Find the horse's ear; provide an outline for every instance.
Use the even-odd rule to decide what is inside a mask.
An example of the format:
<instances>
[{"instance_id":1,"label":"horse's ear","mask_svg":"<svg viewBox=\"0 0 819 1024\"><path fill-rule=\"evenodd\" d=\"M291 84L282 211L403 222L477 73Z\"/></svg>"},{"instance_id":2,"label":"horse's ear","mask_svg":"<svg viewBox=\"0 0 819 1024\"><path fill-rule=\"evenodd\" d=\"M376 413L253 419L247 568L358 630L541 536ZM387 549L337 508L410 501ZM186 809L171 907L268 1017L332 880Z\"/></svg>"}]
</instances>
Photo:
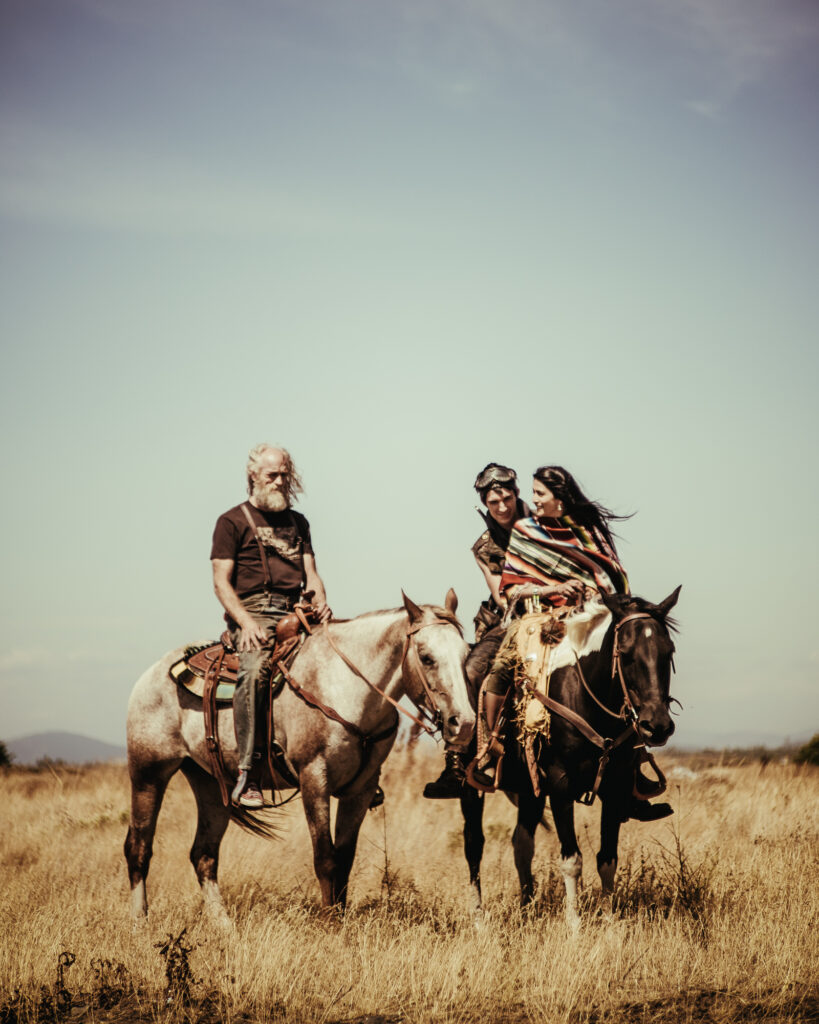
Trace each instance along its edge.
<instances>
[{"instance_id":1,"label":"horse's ear","mask_svg":"<svg viewBox=\"0 0 819 1024\"><path fill-rule=\"evenodd\" d=\"M601 601L609 610L612 614L616 615L622 612L622 611L619 601L618 595L614 594L610 594L600 589L599 596Z\"/></svg>"},{"instance_id":2,"label":"horse's ear","mask_svg":"<svg viewBox=\"0 0 819 1024\"><path fill-rule=\"evenodd\" d=\"M411 625L414 624L422 619L423 613L421 608L414 603L402 590L402 595L404 606L408 614Z\"/></svg>"},{"instance_id":3,"label":"horse's ear","mask_svg":"<svg viewBox=\"0 0 819 1024\"><path fill-rule=\"evenodd\" d=\"M447 593L445 599L445 607L453 616L457 610L458 602L457 596L453 588L450 588Z\"/></svg>"},{"instance_id":4,"label":"horse's ear","mask_svg":"<svg viewBox=\"0 0 819 1024\"><path fill-rule=\"evenodd\" d=\"M682 585L680 585L663 601L659 605L655 606L663 618L665 618L677 602Z\"/></svg>"}]
</instances>

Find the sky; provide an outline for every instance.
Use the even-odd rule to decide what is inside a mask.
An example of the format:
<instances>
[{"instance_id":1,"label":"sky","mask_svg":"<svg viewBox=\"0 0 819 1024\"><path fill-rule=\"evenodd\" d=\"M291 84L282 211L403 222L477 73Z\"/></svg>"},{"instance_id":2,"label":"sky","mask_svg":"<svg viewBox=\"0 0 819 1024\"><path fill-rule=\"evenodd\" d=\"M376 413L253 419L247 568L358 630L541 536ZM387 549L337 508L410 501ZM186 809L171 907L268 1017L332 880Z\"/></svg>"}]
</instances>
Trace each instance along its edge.
<instances>
[{"instance_id":1,"label":"sky","mask_svg":"<svg viewBox=\"0 0 819 1024\"><path fill-rule=\"evenodd\" d=\"M402 587L417 602L438 602L454 586L468 631L485 586L469 549L481 530L472 483L489 460L516 467L526 496L537 465L566 465L591 495L623 515L618 544L635 592L657 602L682 583L675 694L683 704L675 738L680 745L807 738L819 731L818 550L815 531L819 290L819 7L808 0L434 0L6 0L0 7L0 274L3 573L0 658L0 739L62 729L121 744L129 689L144 669L171 647L216 637L223 624L211 584L209 552L215 518L243 498L246 452L262 440L288 446L306 481L302 499L331 606L340 618L399 604Z\"/></svg>"}]
</instances>

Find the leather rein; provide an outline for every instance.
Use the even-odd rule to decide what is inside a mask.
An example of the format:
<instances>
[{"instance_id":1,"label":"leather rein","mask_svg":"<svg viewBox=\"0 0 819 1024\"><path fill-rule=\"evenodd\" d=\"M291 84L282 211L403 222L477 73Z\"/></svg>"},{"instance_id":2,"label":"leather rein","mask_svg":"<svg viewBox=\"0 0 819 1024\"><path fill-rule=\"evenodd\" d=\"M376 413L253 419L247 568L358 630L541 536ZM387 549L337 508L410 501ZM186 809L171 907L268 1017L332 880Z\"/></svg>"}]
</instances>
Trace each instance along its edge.
<instances>
[{"instance_id":1,"label":"leather rein","mask_svg":"<svg viewBox=\"0 0 819 1024\"><path fill-rule=\"evenodd\" d=\"M437 618L432 621L408 627L405 636L401 661L401 671L405 681L405 690L422 718L417 717L405 709L392 697L369 680L366 676L338 646L333 639L327 623L324 627L325 635L332 649L352 672L383 698L431 736L441 728L442 718L419 658L420 678L427 704L420 703L410 694L406 684L405 666L408 653L416 633L421 629L433 625L455 625L445 619ZM291 675L287 666L280 661L277 666L293 691L306 703L320 711L327 717L339 723L356 736L367 746L386 738L395 732L398 724L398 718L386 729L375 735L367 735L356 725L348 721L313 694L303 688ZM316 632L297 606L295 610L307 632L312 635Z\"/></svg>"},{"instance_id":2,"label":"leather rein","mask_svg":"<svg viewBox=\"0 0 819 1024\"><path fill-rule=\"evenodd\" d=\"M638 716L625 680L622 664L622 653L620 645L620 630L625 623L639 619L650 619L656 622L655 618L647 612L636 612L625 616L615 624L612 658L611 678L619 680L623 695L623 704L619 712L614 712L597 698L591 689L582 670L576 650L574 651L576 667L584 689L601 710L612 717L627 722L625 729L614 738L604 737L593 728L581 715L533 687L526 681L524 688L528 695L535 698L547 708L559 715L575 727L584 737L601 750L597 774L592 789L580 799L582 803L590 805L597 794L606 767L612 753L634 735L639 741L637 745L645 748L645 755L661 778L664 778L640 736L638 725Z\"/></svg>"},{"instance_id":3,"label":"leather rein","mask_svg":"<svg viewBox=\"0 0 819 1024\"><path fill-rule=\"evenodd\" d=\"M405 709L393 698L379 687L372 683L337 645L326 627L326 635L331 647L349 669L372 689L428 734L433 735L442 728L442 715L436 702L419 657L419 674L426 702L421 704L410 692L406 684L406 659L416 634L425 627L435 625L455 625L447 620L436 617L432 622L417 623L408 627L405 636L401 661L401 672L407 694L421 717L417 717Z\"/></svg>"}]
</instances>

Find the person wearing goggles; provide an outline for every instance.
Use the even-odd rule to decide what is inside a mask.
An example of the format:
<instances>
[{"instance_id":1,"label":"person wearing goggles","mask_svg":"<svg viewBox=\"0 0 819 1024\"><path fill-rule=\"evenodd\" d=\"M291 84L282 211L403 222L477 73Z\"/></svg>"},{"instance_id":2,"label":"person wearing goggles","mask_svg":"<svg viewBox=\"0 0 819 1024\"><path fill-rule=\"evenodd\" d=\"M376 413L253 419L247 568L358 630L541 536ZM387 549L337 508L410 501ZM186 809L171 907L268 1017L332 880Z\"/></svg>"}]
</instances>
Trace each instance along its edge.
<instances>
[{"instance_id":1,"label":"person wearing goggles","mask_svg":"<svg viewBox=\"0 0 819 1024\"><path fill-rule=\"evenodd\" d=\"M610 523L630 517L617 515L601 503L587 498L570 472L560 466L542 466L535 470L533 477L533 517L519 520L510 531L499 586L503 601L510 603L513 613L531 598L555 608L581 604L599 591L629 594L628 578L617 553ZM502 743L503 710L514 679L514 662L498 644L484 687L484 716L487 730L493 740L472 775L482 788L494 788L498 756ZM659 820L674 812L668 803L651 804L648 799L656 790L656 783L641 774L639 764L635 764L635 785L642 798L633 797L630 806L630 817L643 821ZM509 627L509 639L513 639L518 624L514 620Z\"/></svg>"},{"instance_id":2,"label":"person wearing goggles","mask_svg":"<svg viewBox=\"0 0 819 1024\"><path fill-rule=\"evenodd\" d=\"M500 625L505 609L505 601L501 593L500 586L511 530L516 521L531 514L527 504L520 499L516 472L509 467L493 462L484 467L477 476L474 486L485 509L477 509L487 527L473 545L472 552L478 566L484 576L490 596L482 602L474 619L475 643L466 662L466 673L473 705L477 707L477 693L503 639L504 631ZM448 746L445 751L445 765L440 777L426 785L423 794L427 799L452 799L461 797L465 778L462 751Z\"/></svg>"}]
</instances>

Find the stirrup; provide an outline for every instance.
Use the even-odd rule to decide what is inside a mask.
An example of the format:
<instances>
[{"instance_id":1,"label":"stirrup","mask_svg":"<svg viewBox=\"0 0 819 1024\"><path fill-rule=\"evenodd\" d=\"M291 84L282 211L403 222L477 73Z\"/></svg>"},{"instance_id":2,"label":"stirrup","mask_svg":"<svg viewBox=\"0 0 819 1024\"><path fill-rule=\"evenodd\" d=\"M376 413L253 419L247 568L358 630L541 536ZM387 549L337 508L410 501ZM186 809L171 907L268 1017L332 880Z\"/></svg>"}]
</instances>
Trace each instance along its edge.
<instances>
[{"instance_id":1,"label":"stirrup","mask_svg":"<svg viewBox=\"0 0 819 1024\"><path fill-rule=\"evenodd\" d=\"M230 800L232 805L236 806L240 806L240 799L249 781L249 771L243 768L239 773L237 781L234 788L231 793Z\"/></svg>"},{"instance_id":2,"label":"stirrup","mask_svg":"<svg viewBox=\"0 0 819 1024\"><path fill-rule=\"evenodd\" d=\"M500 779L503 754L499 756L492 756L490 747L479 757L475 757L466 769L466 781L474 788L480 792L493 792L497 791ZM484 762L483 767L479 767L480 762ZM486 769L492 769L491 775Z\"/></svg>"}]
</instances>

